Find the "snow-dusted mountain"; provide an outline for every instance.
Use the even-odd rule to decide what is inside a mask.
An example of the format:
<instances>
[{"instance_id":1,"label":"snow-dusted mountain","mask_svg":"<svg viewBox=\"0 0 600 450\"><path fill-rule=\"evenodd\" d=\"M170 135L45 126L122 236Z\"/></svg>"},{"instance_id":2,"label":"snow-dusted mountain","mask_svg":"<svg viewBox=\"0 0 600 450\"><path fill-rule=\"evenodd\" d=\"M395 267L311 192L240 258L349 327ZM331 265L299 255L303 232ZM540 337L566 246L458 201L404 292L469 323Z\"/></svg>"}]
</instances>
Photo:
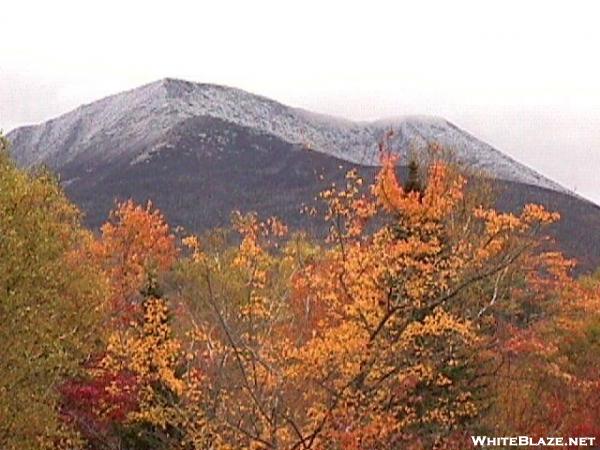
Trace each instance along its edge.
<instances>
[{"instance_id":1,"label":"snow-dusted mountain","mask_svg":"<svg viewBox=\"0 0 600 450\"><path fill-rule=\"evenodd\" d=\"M302 205L318 206L315 197L332 182L344 184L346 171L356 167L367 180L372 180L377 172L378 142L391 128L394 132L390 147L406 159L407 154L436 142L451 152L451 157L496 178L497 208L516 212L526 203L540 203L561 213L563 219L550 230L564 252L579 259L584 270L600 266L600 234L591 231L600 229L600 209L440 118L412 117L367 123L358 123L300 110L233 88L166 79L91 103L43 124L19 128L8 134L14 158L23 166L48 165L59 173L66 192L85 212L87 224L95 228L105 221L116 200L131 198L141 203L151 200L166 216L171 224L197 232L228 224L231 210L256 211L263 217L277 215L292 227L322 233L325 227L324 222L311 219L299 213Z\"/></svg>"},{"instance_id":2,"label":"snow-dusted mountain","mask_svg":"<svg viewBox=\"0 0 600 450\"><path fill-rule=\"evenodd\" d=\"M386 131L393 130L391 148L405 158L409 152L424 148L430 143L437 143L451 152L454 159L477 170L483 170L494 178L528 184L567 193L564 188L467 133L444 119L432 117L411 117L373 122L355 122L313 113L281 104L275 101L234 88L169 79L159 81L82 106L73 111L42 124L18 128L8 135L13 144L13 153L20 165L29 166L43 163L57 169L76 160L92 159L108 163L126 156L131 164L138 164L169 148L169 144L164 138L168 131L192 117L210 117L273 136L291 144L298 145L354 163L370 166L378 164L377 145ZM203 140L200 132L196 139Z\"/></svg>"}]
</instances>

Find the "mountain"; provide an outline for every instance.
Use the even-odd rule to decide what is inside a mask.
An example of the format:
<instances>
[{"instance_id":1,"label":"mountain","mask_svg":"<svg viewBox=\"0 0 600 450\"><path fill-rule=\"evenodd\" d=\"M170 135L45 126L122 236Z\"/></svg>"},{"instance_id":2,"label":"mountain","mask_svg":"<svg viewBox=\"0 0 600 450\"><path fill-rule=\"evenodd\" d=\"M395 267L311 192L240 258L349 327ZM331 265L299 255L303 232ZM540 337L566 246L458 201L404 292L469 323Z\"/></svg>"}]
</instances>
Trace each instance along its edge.
<instances>
[{"instance_id":1,"label":"mountain","mask_svg":"<svg viewBox=\"0 0 600 450\"><path fill-rule=\"evenodd\" d=\"M75 160L90 158L108 163L127 155L131 157L131 164L141 163L160 151L169 148L169 143L163 139L165 131L193 117L211 117L265 134L361 165L374 165L378 164L377 144L386 131L393 129L395 133L390 143L404 157L410 149L423 147L426 143L434 141L454 151L457 161L487 172L499 179L529 184L565 192L564 188L473 137L444 119L432 117L409 117L373 122L354 122L317 114L283 105L277 102L234 88L169 79L165 79L81 107L58 118L38 126L18 128L11 135L17 160L25 165L43 163L58 168Z\"/></svg>"},{"instance_id":2,"label":"mountain","mask_svg":"<svg viewBox=\"0 0 600 450\"><path fill-rule=\"evenodd\" d=\"M197 231L227 223L231 209L255 210L264 215L279 215L293 225L308 226L307 218L299 214L300 206L313 202L318 192L331 182L342 182L346 170L357 167L369 178L375 173L378 160L378 143L388 130L394 130L389 145L406 162L410 153L419 151L434 143L450 151L453 160L495 178L499 190L498 207L512 211L531 201L541 202L563 213L563 220L552 230L562 248L569 255L578 257L585 269L600 265L600 239L589 238L590 230L600 230L600 208L576 196L564 188L467 133L444 119L431 117L408 117L372 122L354 122L301 110L234 88L169 79L165 79L85 105L43 124L23 127L9 133L13 156L22 167L44 164L57 171L67 192L83 209L91 226L97 226L105 219L116 198L152 199L173 224Z\"/></svg>"}]
</instances>

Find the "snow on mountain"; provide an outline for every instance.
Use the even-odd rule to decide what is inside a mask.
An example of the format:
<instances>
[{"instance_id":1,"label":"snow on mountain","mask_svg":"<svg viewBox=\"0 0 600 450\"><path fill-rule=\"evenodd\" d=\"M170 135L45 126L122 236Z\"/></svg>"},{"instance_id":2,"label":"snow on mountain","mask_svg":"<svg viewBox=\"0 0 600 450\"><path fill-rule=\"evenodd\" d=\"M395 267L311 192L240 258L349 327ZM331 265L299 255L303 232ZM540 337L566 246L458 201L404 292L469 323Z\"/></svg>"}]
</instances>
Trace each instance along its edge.
<instances>
[{"instance_id":1,"label":"snow on mountain","mask_svg":"<svg viewBox=\"0 0 600 450\"><path fill-rule=\"evenodd\" d=\"M58 169L76 158L109 161L125 157L133 164L143 161L165 146L163 140L166 132L176 125L191 117L210 116L264 133L270 134L290 143L303 145L313 150L364 165L376 165L378 161L378 142L389 129L394 131L391 148L405 158L409 152L424 148L435 142L451 152L456 161L486 172L498 179L523 183L568 193L566 189L467 133L444 119L432 117L409 117L371 122L356 122L318 114L286 106L275 101L234 88L169 79L159 81L82 106L66 114L39 125L18 128L7 135L13 144L13 154L20 164L27 166L43 163Z\"/></svg>"}]
</instances>

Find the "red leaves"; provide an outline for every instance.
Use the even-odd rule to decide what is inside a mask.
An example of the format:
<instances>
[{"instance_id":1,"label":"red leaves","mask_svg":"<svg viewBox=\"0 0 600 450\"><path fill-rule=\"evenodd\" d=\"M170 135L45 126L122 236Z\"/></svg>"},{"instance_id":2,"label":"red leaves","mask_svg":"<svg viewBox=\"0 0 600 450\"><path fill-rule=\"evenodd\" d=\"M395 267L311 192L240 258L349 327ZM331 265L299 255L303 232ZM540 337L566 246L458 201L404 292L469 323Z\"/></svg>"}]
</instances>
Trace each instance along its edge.
<instances>
[{"instance_id":1,"label":"red leaves","mask_svg":"<svg viewBox=\"0 0 600 450\"><path fill-rule=\"evenodd\" d=\"M101 435L108 433L115 424L123 423L129 413L137 408L137 385L135 377L131 374L124 372L118 373L107 373L85 380L68 380L60 386L59 391L61 398L61 415L65 421L72 424L88 439L94 439Z\"/></svg>"}]
</instances>

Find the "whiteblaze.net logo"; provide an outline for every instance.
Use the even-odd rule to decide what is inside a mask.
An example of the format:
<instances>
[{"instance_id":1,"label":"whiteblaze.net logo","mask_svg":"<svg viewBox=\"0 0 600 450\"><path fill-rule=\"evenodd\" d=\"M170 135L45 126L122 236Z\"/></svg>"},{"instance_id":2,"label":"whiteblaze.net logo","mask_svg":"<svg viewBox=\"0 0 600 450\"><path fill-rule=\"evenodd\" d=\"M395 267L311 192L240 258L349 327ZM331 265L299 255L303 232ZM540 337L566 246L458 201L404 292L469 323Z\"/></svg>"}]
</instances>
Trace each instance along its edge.
<instances>
[{"instance_id":1,"label":"whiteblaze.net logo","mask_svg":"<svg viewBox=\"0 0 600 450\"><path fill-rule=\"evenodd\" d=\"M569 446L588 447L592 447L595 445L596 437L550 437L534 438L527 436L497 437L483 436L471 436L473 444L477 447L496 447L517 446L521 447L525 446L538 447L565 447Z\"/></svg>"}]
</instances>

